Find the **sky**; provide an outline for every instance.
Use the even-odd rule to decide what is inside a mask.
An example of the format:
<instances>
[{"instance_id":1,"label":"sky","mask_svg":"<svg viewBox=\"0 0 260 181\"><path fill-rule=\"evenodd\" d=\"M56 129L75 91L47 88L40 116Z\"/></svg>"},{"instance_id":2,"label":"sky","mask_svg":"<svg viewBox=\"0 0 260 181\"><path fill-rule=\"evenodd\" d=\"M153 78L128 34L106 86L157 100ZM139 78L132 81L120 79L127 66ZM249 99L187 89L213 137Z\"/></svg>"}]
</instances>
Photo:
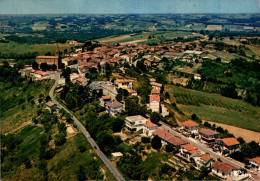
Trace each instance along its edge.
<instances>
[{"instance_id":1,"label":"sky","mask_svg":"<svg viewBox=\"0 0 260 181\"><path fill-rule=\"evenodd\" d=\"M130 14L139 13L143 14L152 13L211 13L260 13L260 0L0 0L0 14Z\"/></svg>"}]
</instances>

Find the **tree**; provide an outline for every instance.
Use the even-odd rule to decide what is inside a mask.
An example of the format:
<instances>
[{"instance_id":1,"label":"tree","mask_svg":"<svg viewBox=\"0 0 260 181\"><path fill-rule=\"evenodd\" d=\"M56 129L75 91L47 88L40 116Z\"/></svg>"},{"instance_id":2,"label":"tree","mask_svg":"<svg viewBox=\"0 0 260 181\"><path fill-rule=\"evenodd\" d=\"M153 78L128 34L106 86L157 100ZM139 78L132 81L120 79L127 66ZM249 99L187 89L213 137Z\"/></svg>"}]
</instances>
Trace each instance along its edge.
<instances>
[{"instance_id":1,"label":"tree","mask_svg":"<svg viewBox=\"0 0 260 181\"><path fill-rule=\"evenodd\" d=\"M39 67L38 63L35 61L32 63L32 68L35 70L37 70Z\"/></svg>"},{"instance_id":2,"label":"tree","mask_svg":"<svg viewBox=\"0 0 260 181\"><path fill-rule=\"evenodd\" d=\"M240 143L241 145L245 143L245 141L242 137L238 137L237 139Z\"/></svg>"},{"instance_id":3,"label":"tree","mask_svg":"<svg viewBox=\"0 0 260 181\"><path fill-rule=\"evenodd\" d=\"M151 123L152 122L156 124L157 124L161 121L163 120L163 119L160 113L156 112L152 112L150 116Z\"/></svg>"},{"instance_id":4,"label":"tree","mask_svg":"<svg viewBox=\"0 0 260 181\"><path fill-rule=\"evenodd\" d=\"M115 98L116 98L117 101L120 102L122 101L122 94L120 93L118 93Z\"/></svg>"},{"instance_id":5,"label":"tree","mask_svg":"<svg viewBox=\"0 0 260 181\"><path fill-rule=\"evenodd\" d=\"M55 145L59 146L63 145L66 141L66 134L62 133L59 133L55 135L54 141Z\"/></svg>"},{"instance_id":6,"label":"tree","mask_svg":"<svg viewBox=\"0 0 260 181\"><path fill-rule=\"evenodd\" d=\"M52 70L57 70L57 66L54 64L52 64L51 67Z\"/></svg>"},{"instance_id":7,"label":"tree","mask_svg":"<svg viewBox=\"0 0 260 181\"><path fill-rule=\"evenodd\" d=\"M221 58L219 57L217 57L215 61L217 62L215 63L221 63Z\"/></svg>"},{"instance_id":8,"label":"tree","mask_svg":"<svg viewBox=\"0 0 260 181\"><path fill-rule=\"evenodd\" d=\"M48 66L48 64L46 63L41 63L40 68L44 71L46 71Z\"/></svg>"},{"instance_id":9,"label":"tree","mask_svg":"<svg viewBox=\"0 0 260 181\"><path fill-rule=\"evenodd\" d=\"M174 148L172 144L167 144L166 147L166 152L170 152L174 151Z\"/></svg>"},{"instance_id":10,"label":"tree","mask_svg":"<svg viewBox=\"0 0 260 181\"><path fill-rule=\"evenodd\" d=\"M151 142L151 146L155 149L159 150L160 149L162 145L161 140L157 135L155 135L152 140Z\"/></svg>"}]
</instances>

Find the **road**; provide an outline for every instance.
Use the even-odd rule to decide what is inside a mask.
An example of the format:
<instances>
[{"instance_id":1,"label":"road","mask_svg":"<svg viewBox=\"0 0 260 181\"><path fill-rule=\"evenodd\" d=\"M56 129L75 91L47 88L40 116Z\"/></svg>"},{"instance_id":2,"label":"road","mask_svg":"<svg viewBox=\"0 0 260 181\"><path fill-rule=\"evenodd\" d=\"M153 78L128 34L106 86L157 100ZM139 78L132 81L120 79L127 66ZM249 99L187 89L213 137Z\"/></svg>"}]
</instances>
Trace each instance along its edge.
<instances>
[{"instance_id":1,"label":"road","mask_svg":"<svg viewBox=\"0 0 260 181\"><path fill-rule=\"evenodd\" d=\"M55 82L51 89L49 93L49 95L54 103L60 108L62 108L71 115L73 120L78 127L86 138L87 140L91 145L98 155L103 161L111 172L115 177L118 180L123 181L125 180L121 175L118 170L114 167L110 161L105 155L99 148L97 144L95 142L91 137L87 130L86 129L76 117L67 109L63 106L54 98L54 94L53 93L56 86L57 86L60 75L61 74L57 74L55 80Z\"/></svg>"},{"instance_id":2,"label":"road","mask_svg":"<svg viewBox=\"0 0 260 181\"><path fill-rule=\"evenodd\" d=\"M190 137L186 137L180 133L179 133L172 129L168 126L161 122L159 122L163 125L159 126L164 129L169 130L169 132L171 132L180 137L184 140L185 140L195 146L199 148L198 149L206 153L210 153L209 154L216 159L221 159L223 163L224 162L227 163L234 167L239 169L240 168L244 168L245 166L246 165L242 163L233 159L231 160L230 160L225 157L220 153L217 153L213 151L213 150L202 143L201 143L197 140Z\"/></svg>"}]
</instances>

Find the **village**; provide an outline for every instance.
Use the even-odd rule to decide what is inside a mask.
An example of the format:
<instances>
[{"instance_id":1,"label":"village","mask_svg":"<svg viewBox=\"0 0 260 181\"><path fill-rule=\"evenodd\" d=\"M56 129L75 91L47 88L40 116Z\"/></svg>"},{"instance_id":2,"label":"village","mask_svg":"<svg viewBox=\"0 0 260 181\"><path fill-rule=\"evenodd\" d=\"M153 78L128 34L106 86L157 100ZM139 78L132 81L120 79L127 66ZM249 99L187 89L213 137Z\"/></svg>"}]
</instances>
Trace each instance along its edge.
<instances>
[{"instance_id":1,"label":"village","mask_svg":"<svg viewBox=\"0 0 260 181\"><path fill-rule=\"evenodd\" d=\"M137 81L136 77L125 76L126 71L126 67L136 67L138 62L142 62L145 67L150 69L152 72L156 70L163 70L163 61L168 60L182 62L195 65L209 59L207 53L215 51L215 43L202 45L200 41L196 40L191 42L156 45L152 46L141 44L128 44L124 45L116 44L100 44L96 42L91 42L92 50L84 51L84 48L76 49L75 53L68 54L63 58L60 57L59 51L57 46L56 56L40 56L36 57L36 67L28 66L20 70L21 75L25 77L30 77L36 81L42 81L51 79L55 79L57 75L61 77L57 78L58 84L55 92L58 96L68 81L88 88L99 95L98 99L101 106L105 107L105 112L115 117L125 110L125 100L119 97L123 95L118 96L119 91L125 90L128 94L123 96L130 97L135 96L140 97L135 89ZM228 180L239 180L254 179L256 180L260 178L260 157L250 159L248 165L246 165L227 156L231 153L239 150L240 142L234 137L219 138L219 132L213 129L204 128L200 128L198 123L192 120L187 120L178 127L172 127L163 122L153 123L147 115L134 115L125 117L125 125L124 132L129 132L133 135L130 142L127 134L123 133L122 140L128 139L128 144L133 145L144 137L147 137L152 140L159 138L161 142L159 149L167 150L170 146L172 150L178 150L176 154L165 163L173 167L178 163L188 169L190 163L198 170L206 168L210 168L212 174L221 179ZM153 77L149 75L149 82L151 89L148 102L142 103L152 112L158 113L163 117L169 117L169 111L161 97L164 92L164 85L160 83ZM69 68L71 70L69 76L63 78L59 68L62 63L65 70ZM56 111L57 105L49 101L46 105L50 111ZM202 76L196 72L188 74L195 80L200 81ZM123 154L119 152L111 153L112 160L118 160ZM91 80L90 74L97 74L101 76L100 80ZM113 74L107 75L112 69L113 66ZM47 66L52 66L52 69L46 70ZM201 147L206 149L201 150ZM42 64L48 64L43 66Z\"/></svg>"}]
</instances>

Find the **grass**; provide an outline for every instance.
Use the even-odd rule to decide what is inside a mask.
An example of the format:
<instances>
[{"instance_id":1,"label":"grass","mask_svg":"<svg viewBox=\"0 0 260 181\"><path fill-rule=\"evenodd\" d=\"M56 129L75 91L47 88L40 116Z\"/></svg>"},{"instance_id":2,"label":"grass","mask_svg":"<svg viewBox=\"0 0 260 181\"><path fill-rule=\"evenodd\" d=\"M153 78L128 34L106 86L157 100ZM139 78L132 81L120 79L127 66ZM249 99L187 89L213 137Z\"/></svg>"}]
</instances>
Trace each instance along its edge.
<instances>
[{"instance_id":1,"label":"grass","mask_svg":"<svg viewBox=\"0 0 260 181\"><path fill-rule=\"evenodd\" d=\"M14 101L21 99L25 100L21 103L23 104L18 104L2 113L1 122L1 134L5 134L15 129L24 123L30 121L38 109L44 106L44 100L42 104L36 105L38 101L39 95L43 94L45 98L48 94L49 90L53 84L53 81L46 81L48 82L37 83L33 83L31 84L25 83L20 87L14 87L10 89L5 90L3 85L1 82L0 87L0 96L5 99L10 99L11 102ZM31 105L30 100L28 103L27 98L30 96L34 97L32 99L35 103Z\"/></svg>"},{"instance_id":2,"label":"grass","mask_svg":"<svg viewBox=\"0 0 260 181\"><path fill-rule=\"evenodd\" d=\"M105 41L109 43L120 43L129 42L137 40L144 40L139 42L140 43L160 43L161 41L163 42L166 40L175 38L180 37L189 36L193 35L189 32L177 31L161 31L163 32L158 31L156 32L148 32L137 34L130 34L129 33L130 37L125 35L120 36L119 35L117 40L114 39L117 37L113 36L107 37L108 38L97 39L97 41ZM147 40L150 35L155 37L156 38L152 39Z\"/></svg>"},{"instance_id":3,"label":"grass","mask_svg":"<svg viewBox=\"0 0 260 181\"><path fill-rule=\"evenodd\" d=\"M248 103L242 101L221 96L217 94L213 94L197 91L171 85L166 85L166 91L168 91L171 96L170 101L172 102L176 102L180 108L185 113L189 116L194 113L198 115L202 119L210 121L222 123L239 127L247 129L254 131L260 132L260 126L259 122L260 118L260 107L255 107Z\"/></svg>"},{"instance_id":4,"label":"grass","mask_svg":"<svg viewBox=\"0 0 260 181\"><path fill-rule=\"evenodd\" d=\"M31 52L39 52L39 55L45 55L45 53L50 52L53 54L55 54L56 50L56 44L36 44L32 45L28 44L22 44L11 42L7 43L0 43L0 52L3 54L11 54L9 53L22 54ZM59 44L59 50L63 52L66 48L69 52L70 51L70 47L72 47L75 45L65 44Z\"/></svg>"}]
</instances>

